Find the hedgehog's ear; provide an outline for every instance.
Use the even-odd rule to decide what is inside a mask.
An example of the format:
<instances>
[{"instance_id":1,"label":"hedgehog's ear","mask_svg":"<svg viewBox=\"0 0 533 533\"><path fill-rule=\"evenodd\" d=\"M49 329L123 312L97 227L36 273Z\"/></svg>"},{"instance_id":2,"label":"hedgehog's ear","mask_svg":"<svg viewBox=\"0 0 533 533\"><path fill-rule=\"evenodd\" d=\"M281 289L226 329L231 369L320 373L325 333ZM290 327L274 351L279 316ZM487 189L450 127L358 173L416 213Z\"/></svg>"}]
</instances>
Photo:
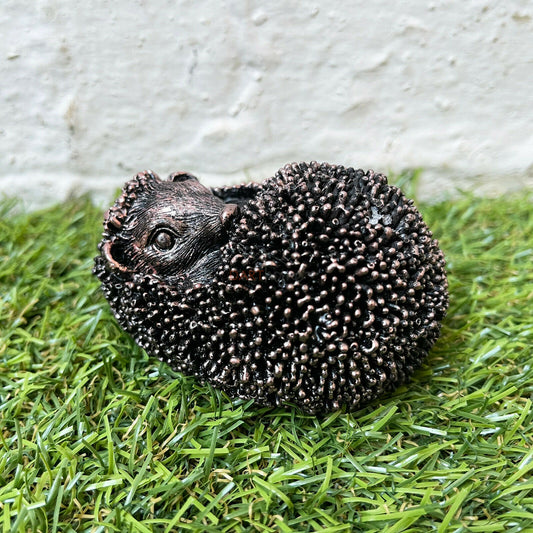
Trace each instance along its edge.
<instances>
[{"instance_id":1,"label":"hedgehog's ear","mask_svg":"<svg viewBox=\"0 0 533 533\"><path fill-rule=\"evenodd\" d=\"M169 181L176 182L180 182L190 180L194 180L198 181L198 178L190 173L180 171L178 172L172 173L168 178Z\"/></svg>"},{"instance_id":2,"label":"hedgehog's ear","mask_svg":"<svg viewBox=\"0 0 533 533\"><path fill-rule=\"evenodd\" d=\"M128 271L128 262L124 252L123 245L121 245L121 241L113 240L108 240L103 242L100 248L102 254L106 261L108 266L113 270L118 270L124 272Z\"/></svg>"}]
</instances>

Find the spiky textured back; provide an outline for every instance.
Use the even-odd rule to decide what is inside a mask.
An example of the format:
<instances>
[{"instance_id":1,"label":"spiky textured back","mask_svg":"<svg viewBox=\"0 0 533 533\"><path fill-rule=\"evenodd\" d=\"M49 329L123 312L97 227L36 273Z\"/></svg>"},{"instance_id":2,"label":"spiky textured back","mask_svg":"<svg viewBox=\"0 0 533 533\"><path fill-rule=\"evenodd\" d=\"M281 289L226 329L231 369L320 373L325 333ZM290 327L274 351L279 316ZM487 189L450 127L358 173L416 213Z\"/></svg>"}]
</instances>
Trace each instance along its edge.
<instances>
[{"instance_id":1,"label":"spiky textured back","mask_svg":"<svg viewBox=\"0 0 533 533\"><path fill-rule=\"evenodd\" d=\"M351 411L403 383L423 361L438 335L448 304L447 284L443 254L413 203L381 174L315 162L287 165L255 189L255 197L241 205L241 213L231 228L229 242L221 248L221 264L212 282L184 290L166 285L155 276L140 272L117 272L108 268L102 256L96 258L95 272L120 324L151 354L160 358L182 373L193 375L226 391L231 397L252 398L264 405L296 404L309 413L332 411L346 405Z\"/></svg>"}]
</instances>

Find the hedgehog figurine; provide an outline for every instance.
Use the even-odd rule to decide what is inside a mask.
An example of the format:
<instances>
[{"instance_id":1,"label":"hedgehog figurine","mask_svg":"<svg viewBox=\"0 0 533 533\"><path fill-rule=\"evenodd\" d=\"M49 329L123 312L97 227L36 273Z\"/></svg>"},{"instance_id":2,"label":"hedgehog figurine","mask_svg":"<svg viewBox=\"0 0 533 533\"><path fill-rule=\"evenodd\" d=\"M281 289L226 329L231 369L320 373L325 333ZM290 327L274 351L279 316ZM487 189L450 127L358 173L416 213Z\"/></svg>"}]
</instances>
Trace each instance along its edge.
<instances>
[{"instance_id":1,"label":"hedgehog figurine","mask_svg":"<svg viewBox=\"0 0 533 533\"><path fill-rule=\"evenodd\" d=\"M150 171L142 172L125 185L121 195L105 215L103 236L94 269L117 320L142 348L180 372L224 390L232 398L253 399L264 407L292 404L309 413L323 413L342 408L354 410L402 384L419 367L437 338L448 306L448 287L443 254L413 203L382 174L323 163L288 164L264 182L224 188L206 188L192 175L180 171L163 180Z\"/></svg>"}]
</instances>

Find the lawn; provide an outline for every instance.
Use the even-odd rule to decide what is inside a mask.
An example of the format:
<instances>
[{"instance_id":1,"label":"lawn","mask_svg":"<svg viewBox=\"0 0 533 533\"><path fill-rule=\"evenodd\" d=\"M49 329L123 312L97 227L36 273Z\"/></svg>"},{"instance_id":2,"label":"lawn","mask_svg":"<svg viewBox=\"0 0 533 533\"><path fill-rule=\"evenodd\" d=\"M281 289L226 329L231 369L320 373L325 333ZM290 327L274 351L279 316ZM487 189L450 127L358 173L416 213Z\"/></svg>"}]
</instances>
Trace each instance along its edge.
<instances>
[{"instance_id":1,"label":"lawn","mask_svg":"<svg viewBox=\"0 0 533 533\"><path fill-rule=\"evenodd\" d=\"M0 530L6 533L19 532L324 531L427 532L504 532L533 531L533 355L533 192L482 200L468 194L420 208L447 256L451 302L440 340L410 384L356 412L313 417L292 409L258 409L251 402L233 401L217 391L173 372L164 364L147 357L117 325L90 270L101 231L102 211L83 198L28 214L6 199L0 206Z\"/></svg>"}]
</instances>

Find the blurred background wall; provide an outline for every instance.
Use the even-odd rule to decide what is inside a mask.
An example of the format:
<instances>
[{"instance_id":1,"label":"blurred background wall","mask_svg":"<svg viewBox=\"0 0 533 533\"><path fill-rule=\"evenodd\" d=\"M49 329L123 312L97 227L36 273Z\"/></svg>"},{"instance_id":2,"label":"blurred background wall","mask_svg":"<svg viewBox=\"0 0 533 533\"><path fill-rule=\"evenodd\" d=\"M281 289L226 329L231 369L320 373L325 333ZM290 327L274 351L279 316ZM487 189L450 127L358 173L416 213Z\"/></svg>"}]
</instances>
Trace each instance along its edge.
<instances>
[{"instance_id":1,"label":"blurred background wall","mask_svg":"<svg viewBox=\"0 0 533 533\"><path fill-rule=\"evenodd\" d=\"M267 177L287 162L313 159L388 172L422 168L421 195L433 198L454 188L474 188L484 193L533 186L533 6L530 0L440 1L390 2L386 0L348 2L276 0L268 1L94 1L83 3L60 0L3 0L0 4L0 119L0 192L21 196L32 206L55 202L71 192L91 191L99 201L111 201L117 187L136 172L148 167L164 176L174 170L188 170L212 185Z\"/></svg>"}]
</instances>

